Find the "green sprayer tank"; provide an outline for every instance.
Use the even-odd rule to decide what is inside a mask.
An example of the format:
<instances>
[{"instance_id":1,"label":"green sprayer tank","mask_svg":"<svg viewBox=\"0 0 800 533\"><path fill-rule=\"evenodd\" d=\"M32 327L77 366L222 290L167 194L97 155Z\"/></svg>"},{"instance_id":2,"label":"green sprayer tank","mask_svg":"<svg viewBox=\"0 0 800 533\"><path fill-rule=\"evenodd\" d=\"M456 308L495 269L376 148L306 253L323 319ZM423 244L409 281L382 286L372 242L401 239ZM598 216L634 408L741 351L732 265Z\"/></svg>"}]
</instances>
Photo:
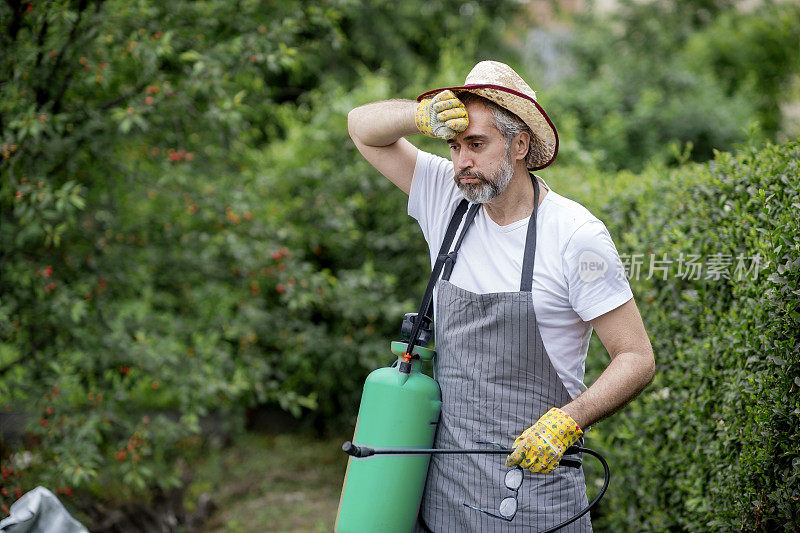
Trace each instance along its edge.
<instances>
[{"instance_id":1,"label":"green sprayer tank","mask_svg":"<svg viewBox=\"0 0 800 533\"><path fill-rule=\"evenodd\" d=\"M441 394L437 381L422 373L422 361L433 359L434 351L416 346L413 353L421 359L412 359L412 371L406 375L394 367L379 368L370 374L364 385L353 443L373 447L409 447L432 448L441 406ZM429 465L430 455L414 456L375 456L363 459L349 458L336 521L336 531L340 533L365 532L410 533L416 520ZM407 344L403 342L392 342L392 352L401 357Z\"/></svg>"}]
</instances>

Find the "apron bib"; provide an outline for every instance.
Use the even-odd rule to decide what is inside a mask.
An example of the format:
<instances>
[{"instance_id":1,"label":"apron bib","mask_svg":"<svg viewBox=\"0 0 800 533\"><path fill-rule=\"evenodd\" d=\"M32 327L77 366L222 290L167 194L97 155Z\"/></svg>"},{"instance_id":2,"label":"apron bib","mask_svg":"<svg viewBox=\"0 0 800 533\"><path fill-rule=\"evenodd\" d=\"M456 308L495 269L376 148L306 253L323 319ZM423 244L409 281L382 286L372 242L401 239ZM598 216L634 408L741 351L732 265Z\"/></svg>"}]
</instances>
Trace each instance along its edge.
<instances>
[{"instance_id":1,"label":"apron bib","mask_svg":"<svg viewBox=\"0 0 800 533\"><path fill-rule=\"evenodd\" d=\"M570 403L571 398L551 362L541 338L532 299L532 275L536 244L536 206L529 223L519 292L478 294L460 288L449 282L451 270L447 268L437 286L435 333L437 355L433 368L442 393L442 409L434 446L438 448L476 448L476 441L491 441L509 447L517 436L550 409ZM504 486L505 457L496 455L432 455L420 512L422 523L417 525L416 531L451 532L480 532L541 531L573 516L587 505L583 470L562 466L548 474L533 474L526 470L518 496L518 511L511 522L490 517L462 505L467 503L495 513L501 499L514 493ZM565 532L591 532L589 513L561 530ZM535 197L538 205L538 182L534 177Z\"/></svg>"}]
</instances>

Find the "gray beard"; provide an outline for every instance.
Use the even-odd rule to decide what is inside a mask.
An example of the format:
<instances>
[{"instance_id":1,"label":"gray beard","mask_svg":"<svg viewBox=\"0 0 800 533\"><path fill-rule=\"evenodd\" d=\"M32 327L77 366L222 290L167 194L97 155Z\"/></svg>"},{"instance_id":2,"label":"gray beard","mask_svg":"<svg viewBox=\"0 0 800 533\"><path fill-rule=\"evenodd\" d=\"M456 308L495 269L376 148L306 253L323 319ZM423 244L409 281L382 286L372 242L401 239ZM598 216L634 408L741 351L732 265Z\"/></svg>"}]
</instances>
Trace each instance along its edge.
<instances>
[{"instance_id":1,"label":"gray beard","mask_svg":"<svg viewBox=\"0 0 800 533\"><path fill-rule=\"evenodd\" d=\"M510 182L513 176L513 168L509 160L505 160L501 167L488 178L482 173L475 171L463 170L454 175L454 180L459 190L464 198L473 203L487 203L501 194L506 188ZM477 179L480 183L474 184L464 183L460 182L460 177L472 177Z\"/></svg>"}]
</instances>

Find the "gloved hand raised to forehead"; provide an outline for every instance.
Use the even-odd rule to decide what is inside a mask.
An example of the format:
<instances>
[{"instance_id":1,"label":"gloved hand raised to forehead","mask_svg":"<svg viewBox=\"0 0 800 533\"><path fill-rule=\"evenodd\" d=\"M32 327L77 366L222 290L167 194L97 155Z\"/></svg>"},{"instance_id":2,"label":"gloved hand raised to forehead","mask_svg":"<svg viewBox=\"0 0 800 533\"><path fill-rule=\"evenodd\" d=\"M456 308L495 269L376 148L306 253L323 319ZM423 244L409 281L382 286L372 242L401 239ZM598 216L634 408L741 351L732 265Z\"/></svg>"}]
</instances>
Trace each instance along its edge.
<instances>
[{"instance_id":1,"label":"gloved hand raised to forehead","mask_svg":"<svg viewBox=\"0 0 800 533\"><path fill-rule=\"evenodd\" d=\"M519 465L535 473L547 473L553 471L558 465L565 451L578 440L583 433L575 421L565 412L557 408L552 408L546 413L533 425L524 431L514 442L514 452L506 458L506 466L514 466Z\"/></svg>"},{"instance_id":2,"label":"gloved hand raised to forehead","mask_svg":"<svg viewBox=\"0 0 800 533\"><path fill-rule=\"evenodd\" d=\"M468 123L468 115L464 105L450 89L438 93L431 99L424 99L419 102L415 114L415 124L420 132L430 137L446 139L450 139L467 129Z\"/></svg>"}]
</instances>

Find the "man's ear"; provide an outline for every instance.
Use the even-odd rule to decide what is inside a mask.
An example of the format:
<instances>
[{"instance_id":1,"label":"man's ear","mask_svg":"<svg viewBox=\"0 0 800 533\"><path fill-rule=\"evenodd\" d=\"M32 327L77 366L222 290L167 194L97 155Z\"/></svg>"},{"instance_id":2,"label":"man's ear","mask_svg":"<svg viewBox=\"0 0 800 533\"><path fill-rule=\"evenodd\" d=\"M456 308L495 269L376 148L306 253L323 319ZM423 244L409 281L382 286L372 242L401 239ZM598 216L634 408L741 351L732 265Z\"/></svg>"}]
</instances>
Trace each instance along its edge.
<instances>
[{"instance_id":1,"label":"man's ear","mask_svg":"<svg viewBox=\"0 0 800 533\"><path fill-rule=\"evenodd\" d=\"M527 155L532 136L526 131L522 131L516 136L512 144L512 152L515 160L522 160L524 161Z\"/></svg>"}]
</instances>

